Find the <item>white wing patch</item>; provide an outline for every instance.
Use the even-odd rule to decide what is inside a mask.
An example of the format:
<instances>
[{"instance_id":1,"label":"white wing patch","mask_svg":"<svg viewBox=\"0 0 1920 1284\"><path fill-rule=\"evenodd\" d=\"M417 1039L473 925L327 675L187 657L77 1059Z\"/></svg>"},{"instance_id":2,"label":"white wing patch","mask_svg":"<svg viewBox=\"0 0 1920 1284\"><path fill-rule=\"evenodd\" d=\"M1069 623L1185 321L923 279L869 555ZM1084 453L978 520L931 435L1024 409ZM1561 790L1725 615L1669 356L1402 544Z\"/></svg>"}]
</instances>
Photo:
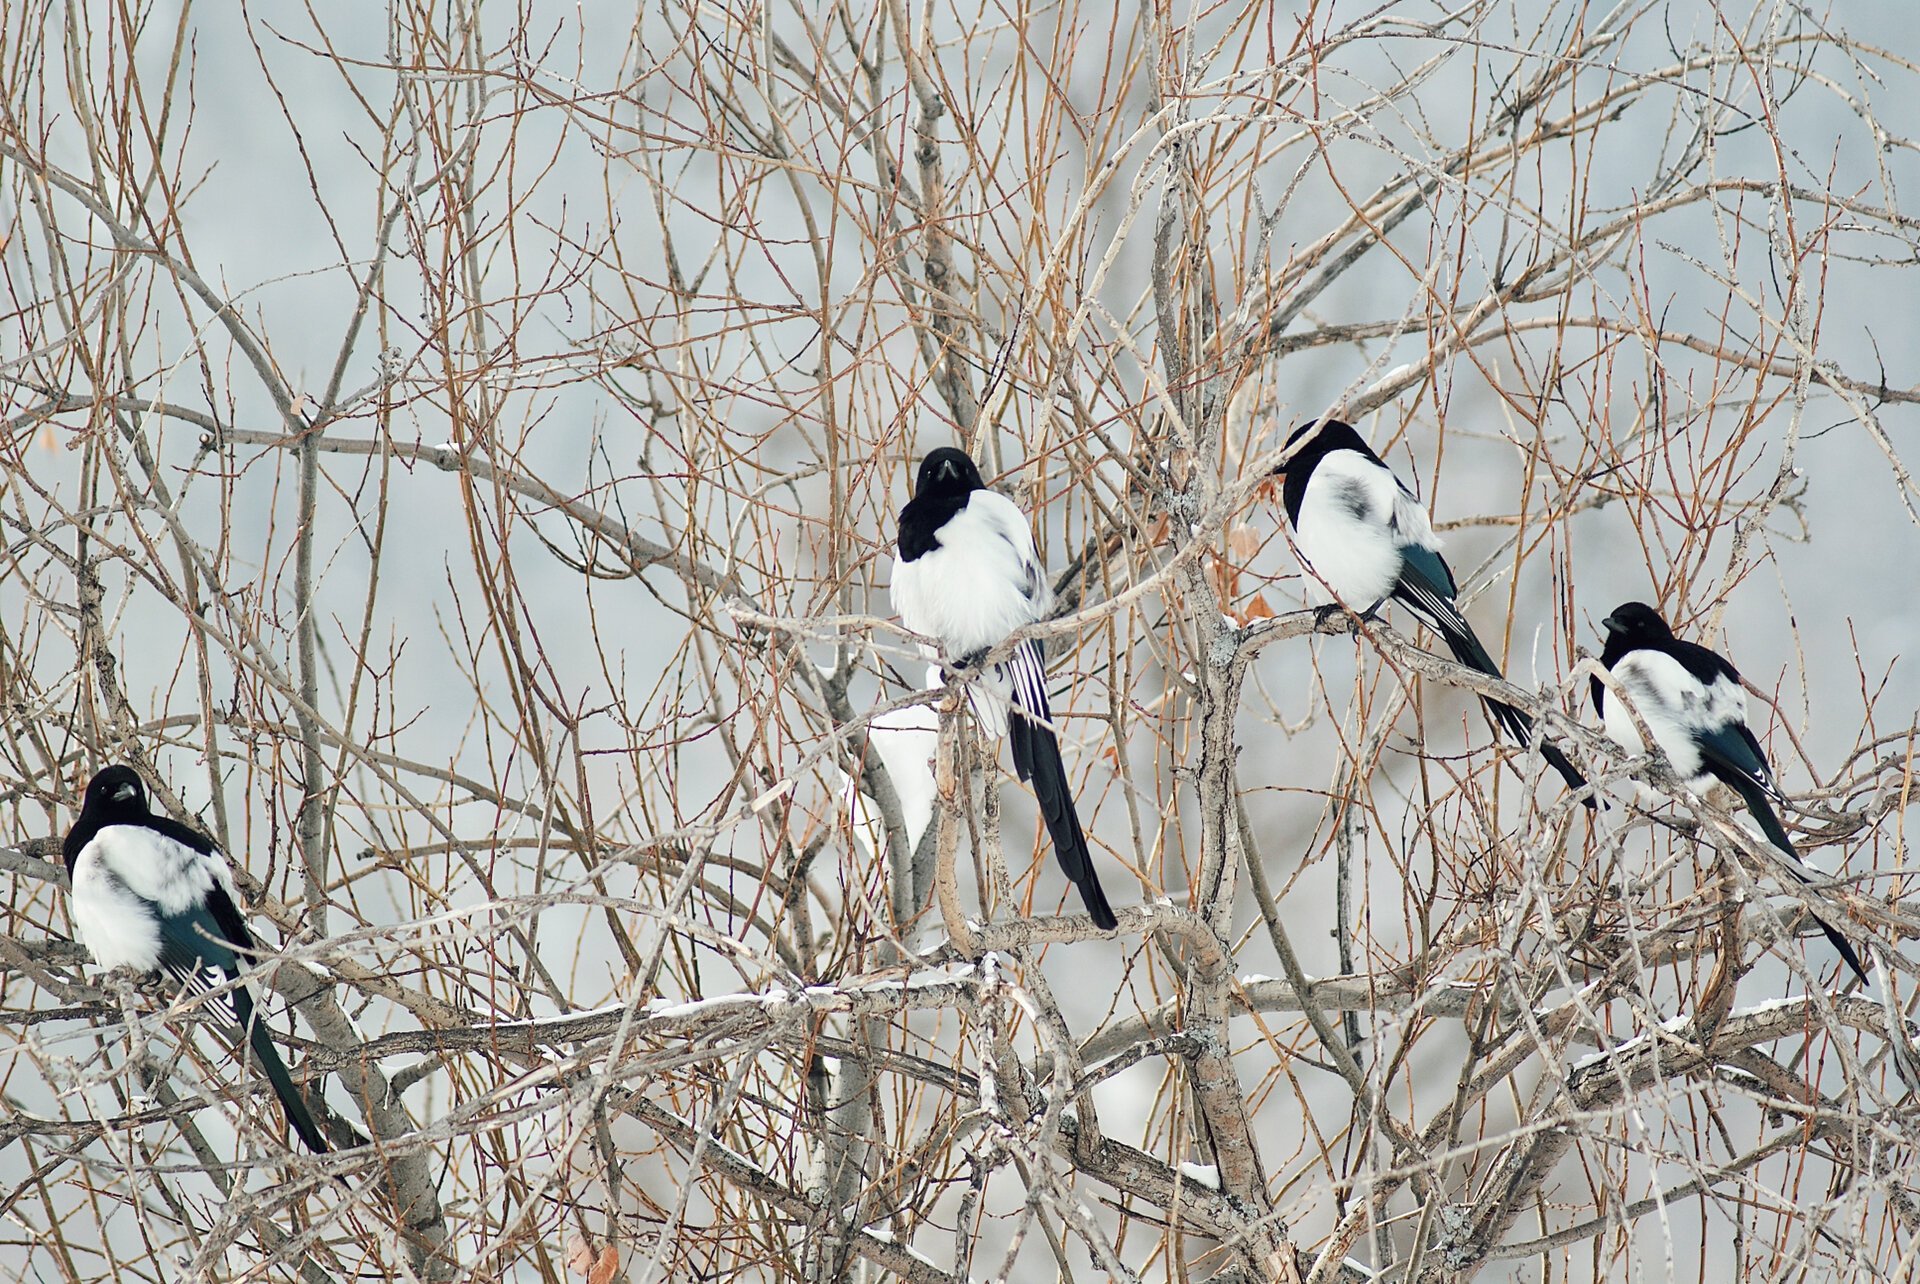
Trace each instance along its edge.
<instances>
[{"instance_id":1,"label":"white wing patch","mask_svg":"<svg viewBox=\"0 0 1920 1284\"><path fill-rule=\"evenodd\" d=\"M1437 550L1440 545L1426 513L1387 468L1352 450L1336 450L1320 458L1308 482L1295 526L1295 543L1317 577L1352 610L1365 612L1389 597L1401 572L1400 546L1410 544Z\"/></svg>"},{"instance_id":2,"label":"white wing patch","mask_svg":"<svg viewBox=\"0 0 1920 1284\"><path fill-rule=\"evenodd\" d=\"M1400 545L1413 545L1438 552L1443 544L1432 528L1429 514L1407 488L1395 477L1392 526Z\"/></svg>"},{"instance_id":3,"label":"white wing patch","mask_svg":"<svg viewBox=\"0 0 1920 1284\"><path fill-rule=\"evenodd\" d=\"M1676 771L1695 788L1705 788L1712 779L1703 773L1703 756L1694 740L1697 735L1717 732L1746 720L1746 699L1738 685L1721 674L1710 686L1701 684L1679 661L1661 651L1635 650L1615 664L1612 670ZM1644 748L1630 717L1617 699L1609 699L1604 705L1603 721L1608 735L1637 753Z\"/></svg>"}]
</instances>

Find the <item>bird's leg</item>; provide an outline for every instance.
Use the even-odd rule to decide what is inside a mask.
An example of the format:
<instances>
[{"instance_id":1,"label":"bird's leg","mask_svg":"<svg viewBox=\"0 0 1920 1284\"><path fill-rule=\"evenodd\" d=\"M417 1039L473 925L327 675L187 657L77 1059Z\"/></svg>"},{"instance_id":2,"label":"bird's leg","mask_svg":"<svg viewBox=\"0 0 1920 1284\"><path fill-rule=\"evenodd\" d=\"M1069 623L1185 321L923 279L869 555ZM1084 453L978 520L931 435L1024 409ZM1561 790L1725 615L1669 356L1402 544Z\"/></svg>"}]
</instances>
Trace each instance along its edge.
<instances>
[{"instance_id":1,"label":"bird's leg","mask_svg":"<svg viewBox=\"0 0 1920 1284\"><path fill-rule=\"evenodd\" d=\"M980 675L988 649L979 649L951 659L942 654L940 658L940 670L943 681L948 684L965 684Z\"/></svg>"},{"instance_id":2,"label":"bird's leg","mask_svg":"<svg viewBox=\"0 0 1920 1284\"><path fill-rule=\"evenodd\" d=\"M112 994L124 1013L131 1013L136 1009L134 1000L145 974L129 966L122 965L109 970L102 978L103 985Z\"/></svg>"},{"instance_id":3,"label":"bird's leg","mask_svg":"<svg viewBox=\"0 0 1920 1284\"><path fill-rule=\"evenodd\" d=\"M145 996L171 1006L180 998L182 987L160 972L127 969L133 973L133 986Z\"/></svg>"},{"instance_id":4,"label":"bird's leg","mask_svg":"<svg viewBox=\"0 0 1920 1284\"><path fill-rule=\"evenodd\" d=\"M104 988L113 994L123 1008L133 1003L136 995L151 1002L170 1004L176 996L173 986L159 973L122 964L102 974L101 982Z\"/></svg>"},{"instance_id":5,"label":"bird's leg","mask_svg":"<svg viewBox=\"0 0 1920 1284\"><path fill-rule=\"evenodd\" d=\"M1314 608L1315 632L1326 629L1336 618L1343 616L1351 616L1359 621L1371 621L1378 609L1378 604L1364 612L1356 614L1340 603L1335 602L1321 605Z\"/></svg>"}]
</instances>

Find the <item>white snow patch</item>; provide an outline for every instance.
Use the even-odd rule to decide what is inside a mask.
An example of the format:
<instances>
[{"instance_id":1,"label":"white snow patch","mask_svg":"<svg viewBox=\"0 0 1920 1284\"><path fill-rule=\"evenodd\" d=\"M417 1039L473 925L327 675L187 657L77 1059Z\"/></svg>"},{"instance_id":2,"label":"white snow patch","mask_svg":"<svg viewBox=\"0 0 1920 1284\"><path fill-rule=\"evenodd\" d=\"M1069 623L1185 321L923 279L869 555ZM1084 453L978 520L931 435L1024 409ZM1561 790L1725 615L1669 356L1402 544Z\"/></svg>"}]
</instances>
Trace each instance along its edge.
<instances>
[{"instance_id":1,"label":"white snow patch","mask_svg":"<svg viewBox=\"0 0 1920 1284\"><path fill-rule=\"evenodd\" d=\"M797 780L790 777L773 786L754 799L749 804L750 811L757 814L782 797L792 792L797 786Z\"/></svg>"},{"instance_id":2,"label":"white snow patch","mask_svg":"<svg viewBox=\"0 0 1920 1284\"><path fill-rule=\"evenodd\" d=\"M1569 1069L1574 1073L1599 1064L1607 1060L1636 1052L1651 1041L1651 1035L1641 1034L1613 1047L1598 1050L1575 1061ZM1692 1025L1693 1017L1684 1015L1674 1017L1660 1023L1660 1028L1669 1033L1682 1033Z\"/></svg>"},{"instance_id":3,"label":"white snow patch","mask_svg":"<svg viewBox=\"0 0 1920 1284\"><path fill-rule=\"evenodd\" d=\"M862 1229L862 1233L883 1243L895 1244L899 1241L891 1232L879 1228L867 1227ZM935 1261L911 1246L902 1244L904 1251L921 1263L940 1269Z\"/></svg>"},{"instance_id":4,"label":"white snow patch","mask_svg":"<svg viewBox=\"0 0 1920 1284\"><path fill-rule=\"evenodd\" d=\"M1181 1162L1178 1167L1183 1179L1216 1191L1220 1190L1220 1180L1217 1166L1210 1164L1205 1165L1188 1162Z\"/></svg>"},{"instance_id":5,"label":"white snow patch","mask_svg":"<svg viewBox=\"0 0 1920 1284\"><path fill-rule=\"evenodd\" d=\"M592 1009L571 1011L563 1015L565 1020L572 1020L619 1013L627 1006L621 1000ZM555 1020L555 1017L536 1017L532 1018L495 1022L490 1028L503 1031L518 1028L534 1027ZM652 1004L665 1002L655 998L643 1011L650 1011Z\"/></svg>"},{"instance_id":6,"label":"white snow patch","mask_svg":"<svg viewBox=\"0 0 1920 1284\"><path fill-rule=\"evenodd\" d=\"M701 1000L671 1003L658 999L652 1000L646 1005L645 1012L650 1019L675 1020L717 1012L728 1008L761 1007L771 1008L785 1005L791 997L788 991L781 987L775 987L763 993L747 993L719 996Z\"/></svg>"}]
</instances>

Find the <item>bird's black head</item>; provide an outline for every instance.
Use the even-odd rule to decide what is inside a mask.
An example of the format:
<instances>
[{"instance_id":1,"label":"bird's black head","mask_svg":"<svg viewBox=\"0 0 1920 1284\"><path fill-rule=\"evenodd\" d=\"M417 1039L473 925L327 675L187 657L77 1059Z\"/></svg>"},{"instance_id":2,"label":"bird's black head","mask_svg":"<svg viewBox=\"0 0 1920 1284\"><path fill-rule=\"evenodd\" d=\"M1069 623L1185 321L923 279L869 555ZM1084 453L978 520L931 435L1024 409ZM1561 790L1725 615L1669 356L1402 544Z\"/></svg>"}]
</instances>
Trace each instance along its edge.
<instances>
[{"instance_id":1,"label":"bird's black head","mask_svg":"<svg viewBox=\"0 0 1920 1284\"><path fill-rule=\"evenodd\" d=\"M1642 602L1627 602L1615 609L1602 623L1608 634L1608 643L1611 648L1616 638L1624 645L1623 649L1671 640L1673 636L1670 628L1654 608Z\"/></svg>"},{"instance_id":2,"label":"bird's black head","mask_svg":"<svg viewBox=\"0 0 1920 1284\"><path fill-rule=\"evenodd\" d=\"M1287 461L1274 469L1272 475L1281 476L1296 473L1303 475L1310 473L1314 464L1328 452L1340 449L1351 449L1376 459L1371 449L1350 424L1336 419L1325 418L1309 420L1297 426L1289 435L1286 445L1295 451Z\"/></svg>"},{"instance_id":3,"label":"bird's black head","mask_svg":"<svg viewBox=\"0 0 1920 1284\"><path fill-rule=\"evenodd\" d=\"M974 494L985 489L980 473L968 455L956 448L942 447L926 455L919 468L914 495L900 512L898 549L901 562L913 562L938 546L940 530L958 513L968 508Z\"/></svg>"},{"instance_id":4,"label":"bird's black head","mask_svg":"<svg viewBox=\"0 0 1920 1284\"><path fill-rule=\"evenodd\" d=\"M1297 522L1308 483L1319 461L1330 452L1343 449L1352 450L1379 464L1379 459L1351 425L1337 419L1312 419L1296 427L1289 436L1287 446L1295 452L1269 475L1281 484L1281 501L1290 521Z\"/></svg>"},{"instance_id":5,"label":"bird's black head","mask_svg":"<svg viewBox=\"0 0 1920 1284\"><path fill-rule=\"evenodd\" d=\"M63 851L70 874L81 850L104 827L120 824L151 824L152 818L149 811L144 783L132 768L124 764L115 764L97 772L86 788L80 813L65 839Z\"/></svg>"},{"instance_id":6,"label":"bird's black head","mask_svg":"<svg viewBox=\"0 0 1920 1284\"><path fill-rule=\"evenodd\" d=\"M1672 652L1673 633L1657 611L1645 603L1631 601L1621 605L1601 621L1606 633L1600 663L1609 670L1633 652L1647 647ZM1595 709L1604 716L1605 688L1596 676L1590 680L1592 698Z\"/></svg>"},{"instance_id":7,"label":"bird's black head","mask_svg":"<svg viewBox=\"0 0 1920 1284\"><path fill-rule=\"evenodd\" d=\"M90 812L102 818L103 823L111 823L114 818L146 817L149 813L144 783L132 768L124 764L115 764L98 772L86 788L82 812Z\"/></svg>"},{"instance_id":8,"label":"bird's black head","mask_svg":"<svg viewBox=\"0 0 1920 1284\"><path fill-rule=\"evenodd\" d=\"M919 468L914 495L915 499L952 495L964 495L984 488L984 482L977 467L967 454L955 447L941 447L926 455Z\"/></svg>"}]
</instances>

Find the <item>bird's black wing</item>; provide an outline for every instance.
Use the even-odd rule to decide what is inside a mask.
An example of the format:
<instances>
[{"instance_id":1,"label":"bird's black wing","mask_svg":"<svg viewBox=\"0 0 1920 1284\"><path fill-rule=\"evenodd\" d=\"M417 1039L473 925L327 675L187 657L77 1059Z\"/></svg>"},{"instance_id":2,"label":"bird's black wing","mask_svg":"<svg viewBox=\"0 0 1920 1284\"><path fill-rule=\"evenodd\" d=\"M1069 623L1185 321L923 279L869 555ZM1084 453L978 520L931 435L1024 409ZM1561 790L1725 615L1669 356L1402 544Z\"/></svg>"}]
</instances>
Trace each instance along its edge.
<instances>
[{"instance_id":1,"label":"bird's black wing","mask_svg":"<svg viewBox=\"0 0 1920 1284\"><path fill-rule=\"evenodd\" d=\"M245 965L234 948L234 943L206 903L214 897L226 901L225 893L216 885L208 898L184 913L166 914L154 909L160 932L159 964L164 970L196 991L204 993L216 982L208 969L217 968L229 977L237 977Z\"/></svg>"},{"instance_id":2,"label":"bird's black wing","mask_svg":"<svg viewBox=\"0 0 1920 1284\"><path fill-rule=\"evenodd\" d=\"M1700 750L1705 768L1744 795L1749 786L1774 804L1784 804L1784 797L1749 726L1742 720L1711 728L1695 728L1694 739ZM1791 844L1769 831L1769 839L1791 852Z\"/></svg>"}]
</instances>

